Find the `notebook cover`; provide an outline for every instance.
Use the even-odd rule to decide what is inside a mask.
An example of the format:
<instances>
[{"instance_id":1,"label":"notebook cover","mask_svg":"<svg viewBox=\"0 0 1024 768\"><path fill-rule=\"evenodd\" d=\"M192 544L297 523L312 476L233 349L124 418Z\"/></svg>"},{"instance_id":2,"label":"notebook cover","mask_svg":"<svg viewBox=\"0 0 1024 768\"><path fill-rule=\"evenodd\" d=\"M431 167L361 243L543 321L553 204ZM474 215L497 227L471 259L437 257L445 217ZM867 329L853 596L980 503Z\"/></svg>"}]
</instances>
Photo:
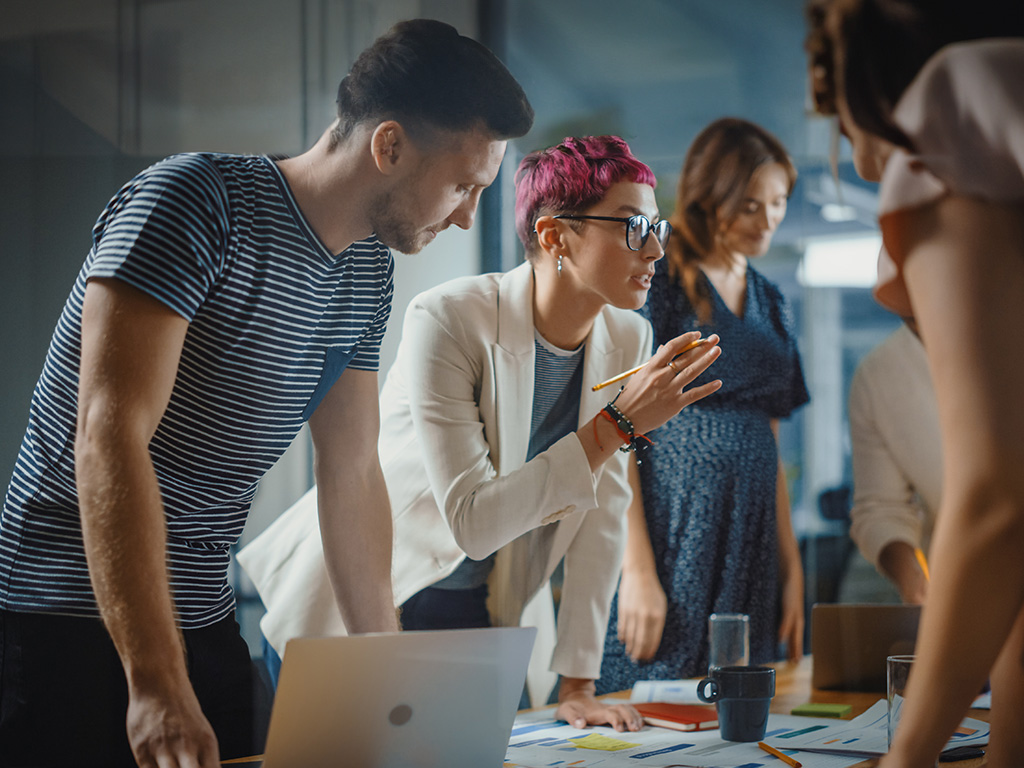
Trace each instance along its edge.
<instances>
[{"instance_id":1,"label":"notebook cover","mask_svg":"<svg viewBox=\"0 0 1024 768\"><path fill-rule=\"evenodd\" d=\"M707 706L691 704L661 702L633 703L633 705L644 718L645 722L649 725L685 731L713 729L718 727L717 713L714 706Z\"/></svg>"}]
</instances>

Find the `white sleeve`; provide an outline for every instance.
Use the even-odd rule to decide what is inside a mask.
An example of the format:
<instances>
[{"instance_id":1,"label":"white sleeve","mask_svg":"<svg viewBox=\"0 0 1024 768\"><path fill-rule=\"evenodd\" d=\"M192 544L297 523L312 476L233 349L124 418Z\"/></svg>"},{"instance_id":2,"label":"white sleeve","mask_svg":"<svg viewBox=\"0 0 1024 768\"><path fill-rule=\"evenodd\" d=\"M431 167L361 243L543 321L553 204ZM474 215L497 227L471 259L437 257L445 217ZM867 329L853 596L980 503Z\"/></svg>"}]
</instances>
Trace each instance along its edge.
<instances>
[{"instance_id":1,"label":"white sleeve","mask_svg":"<svg viewBox=\"0 0 1024 768\"><path fill-rule=\"evenodd\" d=\"M444 305L427 307L415 302L407 311L403 342L410 357L405 367L409 373L408 388L413 427L419 440L430 487L458 545L473 559L484 558L525 533L571 513L597 508L596 481L576 434L567 435L515 471L499 476L491 458L491 449L480 412L481 350L469 340L477 335L461 326L462 314L445 310Z\"/></svg>"},{"instance_id":2,"label":"white sleeve","mask_svg":"<svg viewBox=\"0 0 1024 768\"><path fill-rule=\"evenodd\" d=\"M849 397L849 415L853 458L854 492L850 535L865 558L878 568L879 555L886 545L895 541L904 541L913 547L921 546L922 530L921 512L915 501L914 489L901 470L879 428L877 419L886 418L886 414L878 412L877 399L872 397L871 383L862 368L854 374Z\"/></svg>"},{"instance_id":3,"label":"white sleeve","mask_svg":"<svg viewBox=\"0 0 1024 768\"><path fill-rule=\"evenodd\" d=\"M618 584L627 533L627 509L633 494L627 479L626 462L634 460L631 454L616 457L609 461L601 481L601 506L588 511L565 555L563 585L557 620L557 643L550 668L561 675L586 679L599 678L611 602Z\"/></svg>"}]
</instances>

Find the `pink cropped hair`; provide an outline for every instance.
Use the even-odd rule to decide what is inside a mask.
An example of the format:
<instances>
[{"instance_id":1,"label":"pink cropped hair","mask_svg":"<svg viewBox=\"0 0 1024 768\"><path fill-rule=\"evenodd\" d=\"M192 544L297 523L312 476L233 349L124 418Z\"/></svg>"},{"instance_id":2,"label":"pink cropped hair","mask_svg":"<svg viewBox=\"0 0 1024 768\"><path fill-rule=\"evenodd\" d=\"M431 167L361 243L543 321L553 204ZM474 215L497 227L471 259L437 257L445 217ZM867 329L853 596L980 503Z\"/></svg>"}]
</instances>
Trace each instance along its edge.
<instances>
[{"instance_id":1,"label":"pink cropped hair","mask_svg":"<svg viewBox=\"0 0 1024 768\"><path fill-rule=\"evenodd\" d=\"M528 154L521 162L515 176L516 195L515 216L516 232L530 257L536 248L535 223L540 216L583 212L599 202L614 184L625 181L656 186L655 176L649 167L635 158L625 141L617 136L569 137L556 146Z\"/></svg>"}]
</instances>

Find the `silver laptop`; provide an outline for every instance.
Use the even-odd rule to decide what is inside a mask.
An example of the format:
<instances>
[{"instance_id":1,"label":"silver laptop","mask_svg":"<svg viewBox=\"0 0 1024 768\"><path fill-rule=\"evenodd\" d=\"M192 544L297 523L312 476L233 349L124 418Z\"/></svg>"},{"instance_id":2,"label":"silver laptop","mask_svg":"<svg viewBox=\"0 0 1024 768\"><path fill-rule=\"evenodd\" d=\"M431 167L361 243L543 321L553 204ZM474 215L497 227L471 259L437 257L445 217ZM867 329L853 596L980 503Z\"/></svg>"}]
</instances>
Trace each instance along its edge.
<instances>
[{"instance_id":1,"label":"silver laptop","mask_svg":"<svg viewBox=\"0 0 1024 768\"><path fill-rule=\"evenodd\" d=\"M301 638L287 642L268 732L263 768L338 768L345 765L365 768L499 768L503 764L536 633L533 627L406 632L326 638Z\"/></svg>"},{"instance_id":2,"label":"silver laptop","mask_svg":"<svg viewBox=\"0 0 1024 768\"><path fill-rule=\"evenodd\" d=\"M917 635L921 606L890 604L815 604L812 609L811 625L812 686L818 689L834 689L885 693L886 688L886 657L890 655L913 654Z\"/></svg>"}]
</instances>

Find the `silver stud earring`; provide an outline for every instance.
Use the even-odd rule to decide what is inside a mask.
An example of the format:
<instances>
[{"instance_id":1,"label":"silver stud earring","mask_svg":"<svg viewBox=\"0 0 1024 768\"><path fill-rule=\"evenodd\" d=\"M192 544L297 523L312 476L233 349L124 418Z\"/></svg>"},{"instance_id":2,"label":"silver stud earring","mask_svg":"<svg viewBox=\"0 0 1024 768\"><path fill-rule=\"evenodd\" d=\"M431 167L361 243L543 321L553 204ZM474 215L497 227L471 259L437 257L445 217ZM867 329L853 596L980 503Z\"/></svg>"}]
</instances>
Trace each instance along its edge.
<instances>
[{"instance_id":1,"label":"silver stud earring","mask_svg":"<svg viewBox=\"0 0 1024 768\"><path fill-rule=\"evenodd\" d=\"M562 264L563 256L559 254L557 264L557 272L559 277L561 276L562 272Z\"/></svg>"}]
</instances>

